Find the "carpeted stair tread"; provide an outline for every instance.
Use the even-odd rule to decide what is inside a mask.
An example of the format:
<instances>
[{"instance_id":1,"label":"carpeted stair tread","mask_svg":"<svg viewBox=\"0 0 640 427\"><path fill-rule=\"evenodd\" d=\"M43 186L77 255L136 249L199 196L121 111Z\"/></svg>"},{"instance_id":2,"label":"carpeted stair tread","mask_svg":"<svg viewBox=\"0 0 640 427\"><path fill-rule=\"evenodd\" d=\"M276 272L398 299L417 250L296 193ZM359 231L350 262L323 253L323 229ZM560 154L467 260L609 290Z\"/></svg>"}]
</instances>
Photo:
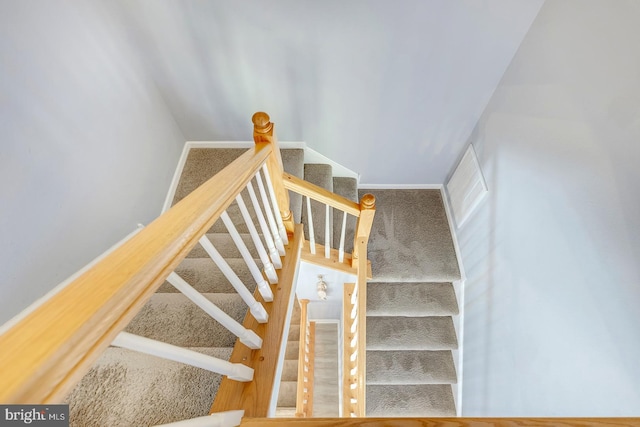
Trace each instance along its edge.
<instances>
[{"instance_id":1,"label":"carpeted stair tread","mask_svg":"<svg viewBox=\"0 0 640 427\"><path fill-rule=\"evenodd\" d=\"M420 384L422 385L367 385L366 392L366 417L455 417L456 413L452 391L450 385Z\"/></svg>"},{"instance_id":2,"label":"carpeted stair tread","mask_svg":"<svg viewBox=\"0 0 640 427\"><path fill-rule=\"evenodd\" d=\"M415 282L450 282L461 279L451 233L440 190L393 190L359 189L359 197L369 192L376 196L376 211L368 247L368 255L372 265L373 275L379 282L400 282L404 281Z\"/></svg>"},{"instance_id":3,"label":"carpeted stair tread","mask_svg":"<svg viewBox=\"0 0 640 427\"><path fill-rule=\"evenodd\" d=\"M285 356L285 360L298 360L299 352L299 340L289 340L289 341L286 347Z\"/></svg>"},{"instance_id":4,"label":"carpeted stair tread","mask_svg":"<svg viewBox=\"0 0 640 427\"><path fill-rule=\"evenodd\" d=\"M367 385L379 384L452 384L457 382L454 363L451 351L445 350L441 351L367 351Z\"/></svg>"},{"instance_id":5,"label":"carpeted stair tread","mask_svg":"<svg viewBox=\"0 0 640 427\"><path fill-rule=\"evenodd\" d=\"M298 360L296 359L293 360L289 359L284 360L283 370L282 374L281 381L297 381L298 367Z\"/></svg>"},{"instance_id":6,"label":"carpeted stair tread","mask_svg":"<svg viewBox=\"0 0 640 427\"><path fill-rule=\"evenodd\" d=\"M124 330L128 332L182 347L232 347L236 340L235 336L182 294L164 293L155 293ZM212 294L202 294L241 324L247 311L247 307L238 294L229 294L216 293Z\"/></svg>"},{"instance_id":7,"label":"carpeted stair tread","mask_svg":"<svg viewBox=\"0 0 640 427\"><path fill-rule=\"evenodd\" d=\"M300 335L300 325L298 324L291 324L289 330L288 338L287 339L291 341L299 341Z\"/></svg>"},{"instance_id":8,"label":"carpeted stair tread","mask_svg":"<svg viewBox=\"0 0 640 427\"><path fill-rule=\"evenodd\" d=\"M182 261L180 265L176 268L175 272L189 284L201 293L236 293L234 288L217 266L210 258L187 258ZM249 290L253 292L256 286L256 283L247 266L243 259L230 258L225 260L230 266ZM157 293L179 293L170 283L166 282L158 288ZM261 263L256 261L261 269L262 269Z\"/></svg>"},{"instance_id":9,"label":"carpeted stair tread","mask_svg":"<svg viewBox=\"0 0 640 427\"><path fill-rule=\"evenodd\" d=\"M173 204L179 201L216 174L238 157L248 150L246 149L224 148L192 148L189 153L174 195ZM290 155L287 150L280 150L288 153L283 156L283 167L286 172L293 174L299 173L300 166L298 164L302 157L299 153ZM248 229L242 217L235 201L226 209L238 231L242 233L248 233ZM253 206L246 188L241 194L256 225L260 231ZM213 233L226 233L226 228L220 219L208 230ZM253 186L262 207L262 202L256 182L252 180ZM288 158L286 163L284 157Z\"/></svg>"},{"instance_id":10,"label":"carpeted stair tread","mask_svg":"<svg viewBox=\"0 0 640 427\"><path fill-rule=\"evenodd\" d=\"M226 259L231 258L241 258L242 256L230 234L226 233L208 233L206 236L220 254L222 254ZM242 240L254 259L258 260L259 256L250 234L248 233L240 233ZM196 245L187 256L187 258L209 258L208 254L198 242Z\"/></svg>"},{"instance_id":11,"label":"carpeted stair tread","mask_svg":"<svg viewBox=\"0 0 640 427\"><path fill-rule=\"evenodd\" d=\"M107 427L123 425L140 426L162 424L189 418L207 415L220 383L222 376L212 372L180 363L120 348L111 347L106 350L65 400L70 403L70 426L92 426ZM188 348L192 350L226 360L230 358L232 348Z\"/></svg>"},{"instance_id":12,"label":"carpeted stair tread","mask_svg":"<svg viewBox=\"0 0 640 427\"><path fill-rule=\"evenodd\" d=\"M333 191L333 178L331 165L323 164L304 164L304 180L323 188L329 191ZM312 200L311 205L315 242L318 244L325 245L325 234L326 212L324 204ZM304 228L305 238L309 241L308 214L305 201L305 205L302 214L302 221ZM330 246L333 235L332 232L332 226L333 218L331 214L329 216L329 232Z\"/></svg>"},{"instance_id":13,"label":"carpeted stair tread","mask_svg":"<svg viewBox=\"0 0 640 427\"><path fill-rule=\"evenodd\" d=\"M458 307L453 285L449 283L378 283L372 282L367 285L367 316L410 316L414 317L429 316L449 316L458 314Z\"/></svg>"},{"instance_id":14,"label":"carpeted stair tread","mask_svg":"<svg viewBox=\"0 0 640 427\"><path fill-rule=\"evenodd\" d=\"M367 350L446 350L457 349L457 341L455 331L451 317L385 317L367 316Z\"/></svg>"},{"instance_id":15,"label":"carpeted stair tread","mask_svg":"<svg viewBox=\"0 0 640 427\"><path fill-rule=\"evenodd\" d=\"M357 181L355 178L343 177L333 177L333 192L357 203L358 201L358 196ZM345 231L345 241L344 248L346 253L351 253L353 250L353 245L355 230L357 219L351 215L347 215L347 219ZM333 242L334 247L338 247L340 242L341 232L344 213L336 209L333 209Z\"/></svg>"},{"instance_id":16,"label":"carpeted stair tread","mask_svg":"<svg viewBox=\"0 0 640 427\"><path fill-rule=\"evenodd\" d=\"M282 380L280 384L280 387L277 402L277 407L296 407L297 385L297 381L286 381Z\"/></svg>"}]
</instances>

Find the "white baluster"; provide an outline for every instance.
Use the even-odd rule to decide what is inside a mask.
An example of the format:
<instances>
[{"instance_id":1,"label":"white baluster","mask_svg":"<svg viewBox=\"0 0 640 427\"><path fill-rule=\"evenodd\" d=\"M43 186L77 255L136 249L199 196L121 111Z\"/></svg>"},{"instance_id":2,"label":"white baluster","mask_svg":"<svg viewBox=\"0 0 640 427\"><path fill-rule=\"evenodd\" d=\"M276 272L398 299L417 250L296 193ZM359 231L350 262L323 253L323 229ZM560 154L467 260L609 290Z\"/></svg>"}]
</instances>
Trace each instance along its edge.
<instances>
[{"instance_id":1,"label":"white baluster","mask_svg":"<svg viewBox=\"0 0 640 427\"><path fill-rule=\"evenodd\" d=\"M266 302L273 301L273 295L272 290L260 271L256 263L226 211L221 214L221 218L242 256L250 271L258 287L260 293Z\"/></svg>"},{"instance_id":2,"label":"white baluster","mask_svg":"<svg viewBox=\"0 0 640 427\"><path fill-rule=\"evenodd\" d=\"M344 262L344 252L345 236L346 226L347 216L347 212L343 212L343 217L341 233L339 249L339 262Z\"/></svg>"},{"instance_id":3,"label":"white baluster","mask_svg":"<svg viewBox=\"0 0 640 427\"><path fill-rule=\"evenodd\" d=\"M248 306L251 313L256 320L260 323L266 323L268 319L268 315L262 305L257 301L232 269L206 236L200 238L199 242L231 284L243 300Z\"/></svg>"},{"instance_id":4,"label":"white baluster","mask_svg":"<svg viewBox=\"0 0 640 427\"><path fill-rule=\"evenodd\" d=\"M263 170L267 184L267 187L272 201L272 205L276 219L280 236L282 241L286 246L288 243L288 238L285 226L281 216L279 207L278 203L270 176L268 168L265 162L263 166Z\"/></svg>"},{"instance_id":5,"label":"white baluster","mask_svg":"<svg viewBox=\"0 0 640 427\"><path fill-rule=\"evenodd\" d=\"M330 249L331 251L330 242L330 207L329 205L325 205L325 258L329 259L330 257Z\"/></svg>"},{"instance_id":6,"label":"white baluster","mask_svg":"<svg viewBox=\"0 0 640 427\"><path fill-rule=\"evenodd\" d=\"M120 332L112 342L113 346L124 348L175 361L197 367L228 376L232 380L247 382L253 379L254 370L251 368L242 364L233 363L200 353L177 346L151 339L124 332Z\"/></svg>"},{"instance_id":7,"label":"white baluster","mask_svg":"<svg viewBox=\"0 0 640 427\"><path fill-rule=\"evenodd\" d=\"M276 284L278 280L277 274L274 266L271 262L257 231L246 206L240 194L236 195L236 201L240 209L242 215L248 228L253 241L264 267L264 271L268 279L271 284Z\"/></svg>"},{"instance_id":8,"label":"white baluster","mask_svg":"<svg viewBox=\"0 0 640 427\"><path fill-rule=\"evenodd\" d=\"M167 277L167 281L171 284L193 302L201 308L214 319L231 332L238 337L240 341L248 347L254 349L259 349L262 345L262 340L255 332L245 328L239 323L196 290L177 274L173 272Z\"/></svg>"},{"instance_id":9,"label":"white baluster","mask_svg":"<svg viewBox=\"0 0 640 427\"><path fill-rule=\"evenodd\" d=\"M247 189L249 193L251 201L257 216L258 221L270 255L271 260L275 267L278 269L282 268L281 258L275 246L273 238L265 220L264 215L259 205L252 183L250 181L247 185Z\"/></svg>"},{"instance_id":10,"label":"white baluster","mask_svg":"<svg viewBox=\"0 0 640 427\"><path fill-rule=\"evenodd\" d=\"M310 198L306 195L306 201L308 221L309 240L310 244L310 250L312 254L316 254L315 239L314 232L312 215Z\"/></svg>"},{"instance_id":11,"label":"white baluster","mask_svg":"<svg viewBox=\"0 0 640 427\"><path fill-rule=\"evenodd\" d=\"M270 203L265 190L260 171L257 171L255 178L258 185L259 192L261 197L268 222L274 242L280 256L285 256L285 251L284 246L282 241L280 235L273 213L271 209Z\"/></svg>"}]
</instances>

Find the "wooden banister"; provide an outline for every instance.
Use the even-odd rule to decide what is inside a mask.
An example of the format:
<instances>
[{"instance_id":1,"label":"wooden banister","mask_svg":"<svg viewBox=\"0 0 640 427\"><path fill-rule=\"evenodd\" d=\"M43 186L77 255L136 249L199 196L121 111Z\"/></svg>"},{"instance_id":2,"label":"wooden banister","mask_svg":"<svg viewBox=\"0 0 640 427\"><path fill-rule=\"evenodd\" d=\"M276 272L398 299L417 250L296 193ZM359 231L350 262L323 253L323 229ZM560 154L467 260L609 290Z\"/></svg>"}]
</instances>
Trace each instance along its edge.
<instances>
[{"instance_id":1,"label":"wooden banister","mask_svg":"<svg viewBox=\"0 0 640 427\"><path fill-rule=\"evenodd\" d=\"M256 144L266 143L271 145L272 149L271 154L267 161L267 166L270 174L270 178L281 214L282 219L288 234L292 234L294 230L294 224L292 214L290 210L290 203L288 193L284 187L281 177L284 172L282 160L277 138L275 132L274 124L270 122L270 118L268 114L263 112L256 112L252 117L252 121L254 125L253 137Z\"/></svg>"},{"instance_id":2,"label":"wooden banister","mask_svg":"<svg viewBox=\"0 0 640 427\"><path fill-rule=\"evenodd\" d=\"M307 380L307 390L305 394L304 412L306 417L313 417L314 385L315 357L316 322L309 322L309 329L308 333L309 339L308 361L306 363L308 369L306 374Z\"/></svg>"},{"instance_id":3,"label":"wooden banister","mask_svg":"<svg viewBox=\"0 0 640 427\"><path fill-rule=\"evenodd\" d=\"M303 180L287 173L283 173L283 186L287 189L325 204L358 217L361 215L361 205L346 198L331 192L323 188ZM375 197L374 204L375 206Z\"/></svg>"},{"instance_id":4,"label":"wooden banister","mask_svg":"<svg viewBox=\"0 0 640 427\"><path fill-rule=\"evenodd\" d=\"M374 195L367 193L361 199L359 207L360 214L357 221L354 240L354 246L352 260L352 266L355 267L357 262L359 248L358 247L358 240L364 238L366 243L368 242L375 214L375 208L376 200ZM366 259L366 251L365 254Z\"/></svg>"},{"instance_id":5,"label":"wooden banister","mask_svg":"<svg viewBox=\"0 0 640 427\"><path fill-rule=\"evenodd\" d=\"M593 427L617 427L640 426L640 418L354 418L350 419L338 418L290 419L244 418L239 426L244 427L277 427L283 425L290 427L427 427L489 427L502 427L535 426L541 427L568 426Z\"/></svg>"},{"instance_id":6,"label":"wooden banister","mask_svg":"<svg viewBox=\"0 0 640 427\"><path fill-rule=\"evenodd\" d=\"M350 344L354 337L351 329L353 322L350 317L352 310L351 298L355 289L355 283L345 283L343 289L343 340L342 345L343 351L342 355L343 359L342 368L343 372L342 379L342 417L351 417L351 413L357 413L357 408L351 403L351 399L356 397L351 387L355 383L357 387L357 377L350 374L351 370L357 367L357 361L352 361L351 358L353 352Z\"/></svg>"},{"instance_id":7,"label":"wooden banister","mask_svg":"<svg viewBox=\"0 0 640 427\"><path fill-rule=\"evenodd\" d=\"M264 303L270 322L261 325L248 313L244 320L243 326L257 333L263 340L262 349L254 350L237 341L231 355L230 362L244 364L254 369L254 381L247 383L230 380L227 376L223 378L210 412L223 412L231 410L245 410L245 416L252 417L266 417L271 403L274 383L276 376L276 368L280 354L284 349L283 342L286 338L283 333L287 319L287 312L292 305L294 296L293 285L297 272L303 238L303 232L302 225L296 224L293 237L285 248L285 255L282 268L278 273L278 284L273 286L274 302ZM258 290L254 294L257 300L264 302Z\"/></svg>"},{"instance_id":8,"label":"wooden banister","mask_svg":"<svg viewBox=\"0 0 640 427\"><path fill-rule=\"evenodd\" d=\"M300 320L299 343L298 368L296 401L296 417L304 417L304 390L305 362L304 364L305 358L306 326L308 322L307 308L309 301L308 299L300 299Z\"/></svg>"},{"instance_id":9,"label":"wooden banister","mask_svg":"<svg viewBox=\"0 0 640 427\"><path fill-rule=\"evenodd\" d=\"M265 161L275 162L271 155L273 148L269 143L259 142L254 148L249 150L104 259L37 308L0 337L0 403L57 403L67 394L119 332L126 326L144 304L225 210ZM253 412L246 415L256 415L262 412ZM298 254L301 239L296 250Z\"/></svg>"}]
</instances>

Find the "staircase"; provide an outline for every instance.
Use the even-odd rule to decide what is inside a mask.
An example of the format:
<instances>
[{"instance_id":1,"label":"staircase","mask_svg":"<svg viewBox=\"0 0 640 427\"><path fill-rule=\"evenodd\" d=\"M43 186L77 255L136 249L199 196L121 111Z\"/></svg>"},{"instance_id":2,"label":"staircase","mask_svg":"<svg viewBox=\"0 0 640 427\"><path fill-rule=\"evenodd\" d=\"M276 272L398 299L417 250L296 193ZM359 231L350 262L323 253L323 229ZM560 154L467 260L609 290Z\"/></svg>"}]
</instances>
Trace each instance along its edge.
<instances>
[{"instance_id":1,"label":"staircase","mask_svg":"<svg viewBox=\"0 0 640 427\"><path fill-rule=\"evenodd\" d=\"M416 283L388 280L370 283L368 292L367 363L367 416L455 416L450 383L457 381L451 351L457 344L450 316L457 314L457 306L451 283ZM206 415L219 387L221 376L208 371L111 346L69 396L72 426L153 425ZM228 360L236 338L166 281L127 327L127 332L180 346ZM240 323L247 312L246 306L201 246L197 245L176 270L177 274ZM175 204L246 150L238 149L192 148L189 153L173 200ZM354 201L359 200L355 178L332 177L331 165L303 164L303 151L281 150L285 171ZM290 329L276 412L276 416L292 417L295 413L299 327L294 310ZM245 284L253 283L250 273L221 221L217 221L206 235ZM315 241L321 245L328 241L339 241L343 214L336 211L327 219L324 205L311 200ZM305 223L305 238L309 239L307 212L301 197L291 192L291 205L294 221ZM227 210L248 248L254 248L237 206L233 205ZM354 218L349 218L346 229L345 252L353 250ZM374 224L373 235L382 233L386 218L381 217ZM378 250L375 240L370 247L370 252ZM375 279L377 265L372 258ZM243 199L250 200L244 189Z\"/></svg>"},{"instance_id":2,"label":"staircase","mask_svg":"<svg viewBox=\"0 0 640 427\"><path fill-rule=\"evenodd\" d=\"M455 252L442 199L438 190L366 190L376 196L378 209L373 225L369 247L369 256L372 261L374 281L368 283L367 296L367 417L454 417L457 413L451 388L458 381L452 353L458 345L452 317L458 314L458 306L452 282L460 278Z\"/></svg>"},{"instance_id":3,"label":"staircase","mask_svg":"<svg viewBox=\"0 0 640 427\"><path fill-rule=\"evenodd\" d=\"M207 415L223 376L209 371L110 346L69 397L71 426L154 425ZM166 281L127 327L126 332L187 348L228 361L237 338ZM238 322L242 322L248 308L202 247L198 244L174 272ZM241 149L194 149L189 152L172 204L175 204L247 150ZM255 290L255 283L237 248L221 221L217 221L206 235L251 292ZM260 261L237 206L233 205L227 210L256 262ZM291 174L301 174L303 150L282 150L284 169ZM244 189L243 197L247 202L249 198Z\"/></svg>"}]
</instances>

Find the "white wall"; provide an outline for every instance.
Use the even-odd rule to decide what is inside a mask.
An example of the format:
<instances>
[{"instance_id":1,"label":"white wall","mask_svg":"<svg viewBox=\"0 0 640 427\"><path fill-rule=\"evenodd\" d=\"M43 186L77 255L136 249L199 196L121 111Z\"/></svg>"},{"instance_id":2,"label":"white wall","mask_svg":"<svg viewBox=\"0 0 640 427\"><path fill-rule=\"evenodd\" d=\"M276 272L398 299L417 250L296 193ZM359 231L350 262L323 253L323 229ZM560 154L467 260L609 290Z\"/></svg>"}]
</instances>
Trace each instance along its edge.
<instances>
[{"instance_id":1,"label":"white wall","mask_svg":"<svg viewBox=\"0 0 640 427\"><path fill-rule=\"evenodd\" d=\"M466 416L601 416L640 415L640 175L640 5L635 1L564 1L547 0L470 138L480 157L490 193L477 214L458 231L467 278L466 284L463 411Z\"/></svg>"},{"instance_id":2,"label":"white wall","mask_svg":"<svg viewBox=\"0 0 640 427\"><path fill-rule=\"evenodd\" d=\"M54 286L133 230L138 222L148 223L158 214L184 141L182 135L154 85L144 74L116 10L110 2L84 1L70 2L48 1L0 1L0 217L0 323L6 321Z\"/></svg>"},{"instance_id":3,"label":"white wall","mask_svg":"<svg viewBox=\"0 0 640 427\"><path fill-rule=\"evenodd\" d=\"M441 183L480 115L544 0L363 0L337 1L245 0L241 2L226 0L207 1L195 0L171 1L125 0L125 9L138 36L155 80L161 83L163 95L188 140L251 140L251 115L259 109L270 113L281 141L305 141L312 149L361 174L361 182L369 184Z\"/></svg>"}]
</instances>

